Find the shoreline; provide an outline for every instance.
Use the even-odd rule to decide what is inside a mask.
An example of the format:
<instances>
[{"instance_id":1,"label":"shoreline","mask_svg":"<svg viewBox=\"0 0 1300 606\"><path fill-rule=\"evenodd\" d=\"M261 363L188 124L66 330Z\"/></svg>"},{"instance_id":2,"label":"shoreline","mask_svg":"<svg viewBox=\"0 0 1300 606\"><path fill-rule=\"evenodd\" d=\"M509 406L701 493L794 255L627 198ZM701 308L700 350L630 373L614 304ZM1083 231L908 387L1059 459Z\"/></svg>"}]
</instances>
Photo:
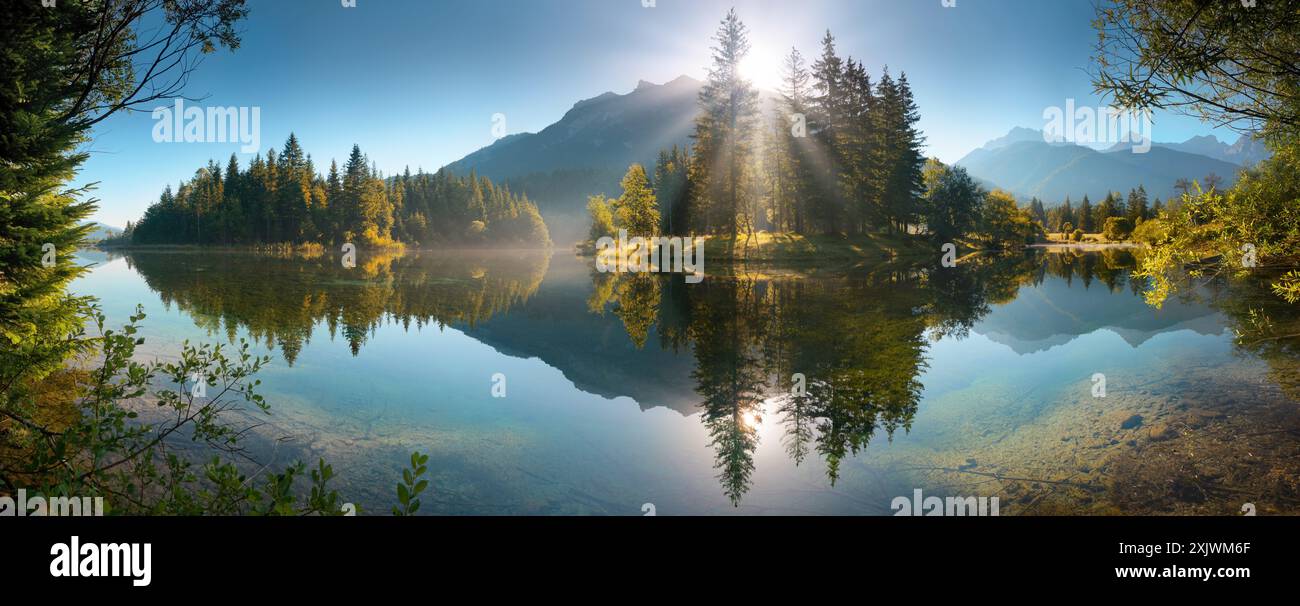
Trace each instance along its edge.
<instances>
[{"instance_id":1,"label":"shoreline","mask_svg":"<svg viewBox=\"0 0 1300 606\"><path fill-rule=\"evenodd\" d=\"M1144 244L1126 241L1108 242L1103 243L1095 242L1050 242L1036 243L1028 246L1028 248L1047 250L1092 250L1123 249L1146 248Z\"/></svg>"}]
</instances>

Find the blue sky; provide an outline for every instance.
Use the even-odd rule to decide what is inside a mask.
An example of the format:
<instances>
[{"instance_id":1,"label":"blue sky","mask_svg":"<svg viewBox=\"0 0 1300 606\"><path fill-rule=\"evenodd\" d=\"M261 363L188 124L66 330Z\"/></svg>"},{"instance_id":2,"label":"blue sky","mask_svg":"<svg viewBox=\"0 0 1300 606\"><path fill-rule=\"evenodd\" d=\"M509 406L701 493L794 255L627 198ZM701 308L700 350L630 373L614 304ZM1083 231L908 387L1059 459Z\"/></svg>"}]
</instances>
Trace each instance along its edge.
<instances>
[{"instance_id":1,"label":"blue sky","mask_svg":"<svg viewBox=\"0 0 1300 606\"><path fill-rule=\"evenodd\" d=\"M493 114L504 114L507 133L534 132L558 120L575 102L609 91L626 94L642 79L660 84L683 74L702 79L709 60L710 37L728 8L734 6L751 31L756 74L774 75L780 57L795 45L811 62L827 27L837 37L840 54L860 58L876 76L884 65L908 73L919 107L930 154L950 163L1015 126L1043 127L1043 110L1073 97L1081 105L1099 105L1086 73L1095 40L1092 0L956 0L956 7L943 7L940 0L745 1L657 0L651 9L638 0L357 0L356 8L345 8L336 0L250 0L241 49L209 55L191 77L185 93L205 105L261 107L261 150L280 146L292 130L323 172L357 142L385 173L400 172L404 167L436 169L492 142ZM212 158L224 163L239 143L154 143L149 112L117 115L97 127L79 182L99 181L100 221L117 227L138 217L167 183L174 186ZM1182 116L1156 115L1153 139L1174 142L1210 132L1230 141L1236 136ZM239 153L243 166L253 155Z\"/></svg>"}]
</instances>

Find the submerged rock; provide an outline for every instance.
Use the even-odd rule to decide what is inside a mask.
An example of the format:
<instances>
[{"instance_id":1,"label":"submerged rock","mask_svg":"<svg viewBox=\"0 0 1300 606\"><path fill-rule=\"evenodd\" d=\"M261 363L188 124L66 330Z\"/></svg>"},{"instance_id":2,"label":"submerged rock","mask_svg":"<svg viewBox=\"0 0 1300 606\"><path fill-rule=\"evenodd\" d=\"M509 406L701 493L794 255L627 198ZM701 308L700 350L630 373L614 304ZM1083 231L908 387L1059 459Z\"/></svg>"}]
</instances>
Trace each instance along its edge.
<instances>
[{"instance_id":1,"label":"submerged rock","mask_svg":"<svg viewBox=\"0 0 1300 606\"><path fill-rule=\"evenodd\" d=\"M1140 427L1143 421L1143 417L1135 413L1121 424L1121 429L1132 429Z\"/></svg>"}]
</instances>

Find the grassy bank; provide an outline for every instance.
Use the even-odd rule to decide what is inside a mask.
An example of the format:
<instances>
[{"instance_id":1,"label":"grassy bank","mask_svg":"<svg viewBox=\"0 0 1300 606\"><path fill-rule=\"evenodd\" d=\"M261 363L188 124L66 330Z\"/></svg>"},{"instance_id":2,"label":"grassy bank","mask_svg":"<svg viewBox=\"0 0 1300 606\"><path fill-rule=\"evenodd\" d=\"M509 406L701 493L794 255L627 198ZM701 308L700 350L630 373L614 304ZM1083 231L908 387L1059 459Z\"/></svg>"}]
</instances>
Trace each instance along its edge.
<instances>
[{"instance_id":1,"label":"grassy bank","mask_svg":"<svg viewBox=\"0 0 1300 606\"><path fill-rule=\"evenodd\" d=\"M856 263L866 261L886 261L904 257L928 256L937 254L932 243L919 237L897 234L872 234L852 236L828 235L803 235L783 233L759 232L753 235L741 234L734 239L723 236L708 236L705 241L705 258L711 262L820 264L835 265Z\"/></svg>"},{"instance_id":2,"label":"grassy bank","mask_svg":"<svg viewBox=\"0 0 1300 606\"><path fill-rule=\"evenodd\" d=\"M725 236L705 236L705 258L708 263L755 264L778 264L788 266L842 267L868 262L882 262L900 260L938 259L942 253L934 242L922 236L881 233L849 236L839 235L803 235L787 233L759 232L753 235L739 234L735 239ZM975 242L956 241L958 257L985 250ZM596 247L590 242L582 242L575 249L582 256L594 256Z\"/></svg>"}]
</instances>

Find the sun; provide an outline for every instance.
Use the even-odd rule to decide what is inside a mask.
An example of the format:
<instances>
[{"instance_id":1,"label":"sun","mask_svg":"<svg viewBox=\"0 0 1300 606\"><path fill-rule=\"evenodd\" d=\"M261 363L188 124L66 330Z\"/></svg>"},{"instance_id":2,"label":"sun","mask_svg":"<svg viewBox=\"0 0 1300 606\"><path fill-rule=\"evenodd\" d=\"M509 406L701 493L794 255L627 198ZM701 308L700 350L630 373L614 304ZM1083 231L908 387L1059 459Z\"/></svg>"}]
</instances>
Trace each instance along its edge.
<instances>
[{"instance_id":1,"label":"sun","mask_svg":"<svg viewBox=\"0 0 1300 606\"><path fill-rule=\"evenodd\" d=\"M767 52L763 48L754 46L739 65L739 74L754 86L759 89L775 91L780 89L783 77L783 59L778 54Z\"/></svg>"}]
</instances>

